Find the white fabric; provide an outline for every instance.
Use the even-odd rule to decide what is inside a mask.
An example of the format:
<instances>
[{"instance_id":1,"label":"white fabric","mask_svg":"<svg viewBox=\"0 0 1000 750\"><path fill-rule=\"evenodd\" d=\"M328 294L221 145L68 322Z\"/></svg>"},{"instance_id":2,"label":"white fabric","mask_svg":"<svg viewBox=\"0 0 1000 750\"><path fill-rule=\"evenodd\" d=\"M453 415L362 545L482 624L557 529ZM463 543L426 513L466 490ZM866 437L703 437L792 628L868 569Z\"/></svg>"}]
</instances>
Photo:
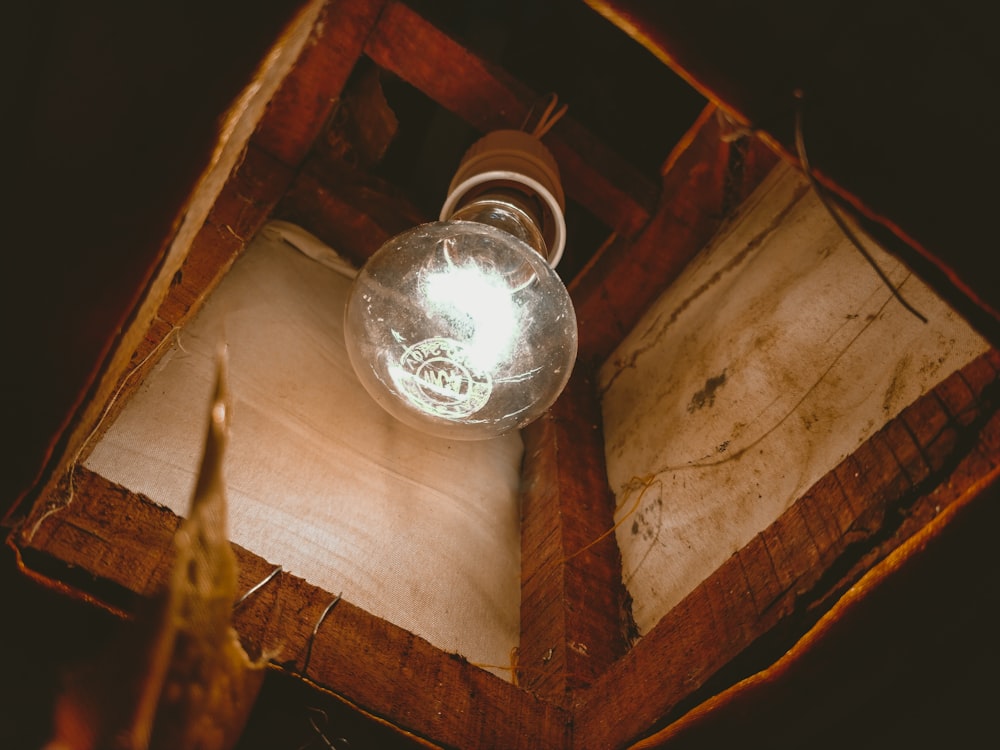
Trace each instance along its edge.
<instances>
[{"instance_id":1,"label":"white fabric","mask_svg":"<svg viewBox=\"0 0 1000 750\"><path fill-rule=\"evenodd\" d=\"M986 349L986 342L900 264L871 243L866 244L906 297L930 321L925 325L904 309L845 237L796 171L781 165L750 200L740 216L691 265L679 280L657 301L600 370L608 475L619 502L618 519L631 512L617 531L625 578L640 631L646 633L681 599L754 536L768 526L807 489L916 398Z\"/></svg>"},{"instance_id":2,"label":"white fabric","mask_svg":"<svg viewBox=\"0 0 1000 750\"><path fill-rule=\"evenodd\" d=\"M358 384L343 347L342 312L350 282L337 255L298 228L275 224L260 233L133 397L85 462L90 469L185 515L202 447L216 349L221 339L228 344L230 381L234 401L231 444L226 460L231 540L301 577L427 639L441 649L460 653L473 662L506 665L519 636L520 570L518 492L522 447L519 434L484 442L450 442L417 433L384 413Z\"/></svg>"}]
</instances>

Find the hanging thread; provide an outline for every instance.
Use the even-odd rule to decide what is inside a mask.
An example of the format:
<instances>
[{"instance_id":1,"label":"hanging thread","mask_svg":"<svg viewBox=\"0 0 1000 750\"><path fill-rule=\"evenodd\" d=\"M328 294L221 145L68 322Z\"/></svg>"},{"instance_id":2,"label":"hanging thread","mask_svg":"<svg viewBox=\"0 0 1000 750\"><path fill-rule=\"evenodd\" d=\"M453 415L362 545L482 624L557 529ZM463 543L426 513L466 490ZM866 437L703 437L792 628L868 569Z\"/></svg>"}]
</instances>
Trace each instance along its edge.
<instances>
[{"instance_id":1,"label":"hanging thread","mask_svg":"<svg viewBox=\"0 0 1000 750\"><path fill-rule=\"evenodd\" d=\"M233 608L235 609L239 607L249 598L256 593L274 579L277 575L281 573L283 569L281 565L278 565L262 580L252 587L246 592L234 603Z\"/></svg>"},{"instance_id":2,"label":"hanging thread","mask_svg":"<svg viewBox=\"0 0 1000 750\"><path fill-rule=\"evenodd\" d=\"M535 110L535 105L533 105L523 121L521 129L530 132L533 136L539 139L545 136L558 121L565 115L568 110L568 105L565 104L557 110L558 98L557 94L553 93L549 95L549 101L534 127L529 131L527 126L530 119Z\"/></svg>"},{"instance_id":3,"label":"hanging thread","mask_svg":"<svg viewBox=\"0 0 1000 750\"><path fill-rule=\"evenodd\" d=\"M99 431L104 422L129 382L164 346L167 342L178 336L181 329L175 326L124 376L113 394L105 406L93 428L81 444L66 470L67 489L65 499L60 503L51 503L24 534L24 538L29 542L45 520L54 513L71 504L75 495L74 477L82 455Z\"/></svg>"},{"instance_id":4,"label":"hanging thread","mask_svg":"<svg viewBox=\"0 0 1000 750\"><path fill-rule=\"evenodd\" d=\"M300 671L300 675L304 677L307 676L314 641L315 641L320 628L330 612L342 599L342 595L340 592L326 607L312 630L308 643L303 665Z\"/></svg>"},{"instance_id":5,"label":"hanging thread","mask_svg":"<svg viewBox=\"0 0 1000 750\"><path fill-rule=\"evenodd\" d=\"M621 518L608 529L579 549L571 553L559 561L560 566L567 563L575 557L590 549L611 535L629 518L638 510L646 493L653 485L663 483L653 474L649 474L642 477L633 477L625 487L625 494L618 506L624 505L633 493L638 490L634 501L630 508L623 514Z\"/></svg>"},{"instance_id":6,"label":"hanging thread","mask_svg":"<svg viewBox=\"0 0 1000 750\"><path fill-rule=\"evenodd\" d=\"M804 93L798 89L793 93L796 99L795 120L795 144L799 161L806 177L821 203L844 234L868 263L902 306L923 323L928 323L927 318L912 306L903 296L863 245L833 204L824 188L815 177L808 158L805 143L803 123L803 111Z\"/></svg>"}]
</instances>

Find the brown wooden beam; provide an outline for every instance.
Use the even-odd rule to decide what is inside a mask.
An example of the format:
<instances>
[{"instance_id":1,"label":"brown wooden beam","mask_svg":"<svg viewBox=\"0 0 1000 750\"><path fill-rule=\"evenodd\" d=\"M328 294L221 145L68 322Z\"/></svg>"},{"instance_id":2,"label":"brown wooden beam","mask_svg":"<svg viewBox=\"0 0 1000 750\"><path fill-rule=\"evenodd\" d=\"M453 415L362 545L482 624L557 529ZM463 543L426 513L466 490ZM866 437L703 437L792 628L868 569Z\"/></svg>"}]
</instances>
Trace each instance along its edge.
<instances>
[{"instance_id":1,"label":"brown wooden beam","mask_svg":"<svg viewBox=\"0 0 1000 750\"><path fill-rule=\"evenodd\" d=\"M293 176L291 170L251 143L247 148L242 161L230 175L167 289L145 334L132 353L114 394L95 429L81 447L77 460L84 460L102 432L127 403L129 397L167 349L166 341L197 313L260 227L265 223Z\"/></svg>"},{"instance_id":2,"label":"brown wooden beam","mask_svg":"<svg viewBox=\"0 0 1000 750\"><path fill-rule=\"evenodd\" d=\"M330 0L320 14L311 37L290 74L272 100L268 110L253 137L255 143L288 166L297 166L302 162L327 123L344 87L385 4L385 0Z\"/></svg>"},{"instance_id":3,"label":"brown wooden beam","mask_svg":"<svg viewBox=\"0 0 1000 750\"><path fill-rule=\"evenodd\" d=\"M389 184L327 153L323 147L316 147L274 211L274 216L300 225L359 267L387 240L402 232L428 220Z\"/></svg>"},{"instance_id":4,"label":"brown wooden beam","mask_svg":"<svg viewBox=\"0 0 1000 750\"><path fill-rule=\"evenodd\" d=\"M569 700L574 692L586 688L626 651L627 620L619 550L613 532L614 497L607 483L598 399L592 374L578 367L563 394L548 414L523 430L525 459L522 475L522 574L521 637L518 660L520 685L561 705Z\"/></svg>"},{"instance_id":5,"label":"brown wooden beam","mask_svg":"<svg viewBox=\"0 0 1000 750\"><path fill-rule=\"evenodd\" d=\"M580 360L602 362L638 321L647 308L709 241L733 209L752 192L779 158L756 139L735 137L723 125L714 106L709 105L663 165L659 204L650 222L637 237L619 236L608 243L569 286L580 324Z\"/></svg>"},{"instance_id":6,"label":"brown wooden beam","mask_svg":"<svg viewBox=\"0 0 1000 750\"><path fill-rule=\"evenodd\" d=\"M421 638L342 600L324 620L314 639L313 630L334 595L289 574L281 573L238 611L234 623L244 643L281 651L273 660L287 671L298 674L308 665L304 678L358 709L426 741L453 748L492 746L524 750L567 747L570 715L455 655L442 652ZM165 582L172 560L172 536L179 520L172 512L83 468L77 468L74 501L58 513L48 516L33 535L18 542L27 565L90 592L112 598L115 604L130 610L137 597L149 595ZM267 577L274 565L235 544L243 591Z\"/></svg>"},{"instance_id":7,"label":"brown wooden beam","mask_svg":"<svg viewBox=\"0 0 1000 750\"><path fill-rule=\"evenodd\" d=\"M238 168L234 170L208 215L205 223L195 237L190 250L158 310L152 330L179 328L196 313L268 217L292 179L292 171L251 142ZM144 357L151 346L159 345L159 341L154 332L137 352L137 357Z\"/></svg>"},{"instance_id":8,"label":"brown wooden beam","mask_svg":"<svg viewBox=\"0 0 1000 750\"><path fill-rule=\"evenodd\" d=\"M364 41L379 15L385 0L332 0L321 9L308 40L263 113L242 158L228 178L158 306L157 312L134 352L123 376L135 388L155 362L160 345L198 311L204 302L288 190L331 113L361 52ZM355 223L367 221L357 204L347 206ZM128 387L117 396L111 409L119 408L127 401Z\"/></svg>"},{"instance_id":9,"label":"brown wooden beam","mask_svg":"<svg viewBox=\"0 0 1000 750\"><path fill-rule=\"evenodd\" d=\"M520 128L529 112L540 100L539 96L501 70L475 55L400 2L389 2L365 47L365 53L379 65L407 81L446 109L456 114L482 132L507 128ZM634 234L647 222L655 202L656 188L568 115L558 122L543 140L559 164L564 191L611 228L626 236Z\"/></svg>"},{"instance_id":10,"label":"brown wooden beam","mask_svg":"<svg viewBox=\"0 0 1000 750\"><path fill-rule=\"evenodd\" d=\"M619 748L677 717L677 712L773 662L859 577L951 503L964 496L1000 464L1000 355L993 349L920 398L817 483L784 514L730 558L671 611L573 705L575 733L580 748Z\"/></svg>"}]
</instances>

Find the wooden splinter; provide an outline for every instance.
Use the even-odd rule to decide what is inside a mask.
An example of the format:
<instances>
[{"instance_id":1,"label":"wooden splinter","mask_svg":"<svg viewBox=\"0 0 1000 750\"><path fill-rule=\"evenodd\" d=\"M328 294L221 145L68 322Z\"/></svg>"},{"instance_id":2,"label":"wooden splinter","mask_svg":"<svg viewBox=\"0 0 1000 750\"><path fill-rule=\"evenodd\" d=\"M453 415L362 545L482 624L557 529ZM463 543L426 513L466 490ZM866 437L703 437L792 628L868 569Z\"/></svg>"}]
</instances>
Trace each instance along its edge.
<instances>
[{"instance_id":1,"label":"wooden splinter","mask_svg":"<svg viewBox=\"0 0 1000 750\"><path fill-rule=\"evenodd\" d=\"M250 660L230 622L237 595L237 562L227 537L227 506L222 464L229 433L230 407L224 350L218 359L215 391L210 406L205 449L188 516L180 525L174 537L175 560L167 585L149 602L150 606L129 623L124 637L111 644L112 648L73 673L55 706L54 734L45 750L144 750L190 748L225 750L235 745L245 725L264 679L266 659Z\"/></svg>"}]
</instances>

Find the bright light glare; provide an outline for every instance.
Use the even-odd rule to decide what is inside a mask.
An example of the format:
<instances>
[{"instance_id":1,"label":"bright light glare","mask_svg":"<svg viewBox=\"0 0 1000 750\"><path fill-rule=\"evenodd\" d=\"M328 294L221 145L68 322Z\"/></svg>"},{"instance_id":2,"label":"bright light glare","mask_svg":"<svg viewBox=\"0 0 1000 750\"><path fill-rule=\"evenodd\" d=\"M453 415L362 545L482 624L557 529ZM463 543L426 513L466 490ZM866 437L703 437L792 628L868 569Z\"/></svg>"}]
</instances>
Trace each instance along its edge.
<instances>
[{"instance_id":1,"label":"bright light glare","mask_svg":"<svg viewBox=\"0 0 1000 750\"><path fill-rule=\"evenodd\" d=\"M422 285L429 312L446 318L464 328L462 341L469 364L479 370L490 371L509 355L518 330L517 309L511 295L511 291L500 275L490 269L484 269L472 261L462 265L451 265L446 271L427 274Z\"/></svg>"},{"instance_id":2,"label":"bright light glare","mask_svg":"<svg viewBox=\"0 0 1000 750\"><path fill-rule=\"evenodd\" d=\"M576 320L569 295L558 276L533 247L499 228L469 220L423 224L391 239L371 257L356 277L345 313L345 344L361 383L386 410L411 426L441 437L466 440L487 439L521 427L543 413L561 391L572 368L577 349Z\"/></svg>"}]
</instances>

